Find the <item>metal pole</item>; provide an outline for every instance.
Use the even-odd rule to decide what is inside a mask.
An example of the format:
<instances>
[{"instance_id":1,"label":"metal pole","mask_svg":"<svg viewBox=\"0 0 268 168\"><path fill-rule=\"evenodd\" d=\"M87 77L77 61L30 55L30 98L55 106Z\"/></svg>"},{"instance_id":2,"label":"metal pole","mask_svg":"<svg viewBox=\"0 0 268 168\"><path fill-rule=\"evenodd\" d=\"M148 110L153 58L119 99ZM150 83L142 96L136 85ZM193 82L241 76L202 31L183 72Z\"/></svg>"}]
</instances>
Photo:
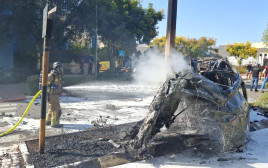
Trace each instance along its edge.
<instances>
[{"instance_id":1,"label":"metal pole","mask_svg":"<svg viewBox=\"0 0 268 168\"><path fill-rule=\"evenodd\" d=\"M45 134L46 113L46 105L47 87L48 70L49 58L49 39L46 35L44 38L43 61L42 66L42 94L41 111L40 127L39 134L39 152L40 154L44 153Z\"/></svg>"},{"instance_id":2,"label":"metal pole","mask_svg":"<svg viewBox=\"0 0 268 168\"><path fill-rule=\"evenodd\" d=\"M171 48L175 48L176 29L176 25L177 7L177 0L169 0L168 7L168 14L167 27L166 38L165 55L165 60L167 61L168 58L170 53Z\"/></svg>"},{"instance_id":3,"label":"metal pole","mask_svg":"<svg viewBox=\"0 0 268 168\"><path fill-rule=\"evenodd\" d=\"M95 30L95 37L96 35L95 42L95 48L96 46L95 51L95 77L96 81L97 79L98 73L97 75L98 71L97 73L98 67L97 66L98 62L97 57L97 44L98 46L97 41L98 43L97 38L98 38L97 29L97 0L96 1L96 23L95 27L96 25Z\"/></svg>"}]
</instances>

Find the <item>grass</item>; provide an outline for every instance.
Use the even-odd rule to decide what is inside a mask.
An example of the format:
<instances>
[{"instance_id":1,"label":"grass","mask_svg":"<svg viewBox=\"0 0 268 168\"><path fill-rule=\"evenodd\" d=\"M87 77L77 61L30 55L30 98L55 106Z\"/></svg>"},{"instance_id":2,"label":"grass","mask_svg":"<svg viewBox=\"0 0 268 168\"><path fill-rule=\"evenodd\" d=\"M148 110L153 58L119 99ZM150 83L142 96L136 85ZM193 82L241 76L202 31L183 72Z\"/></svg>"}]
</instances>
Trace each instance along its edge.
<instances>
[{"instance_id":1,"label":"grass","mask_svg":"<svg viewBox=\"0 0 268 168\"><path fill-rule=\"evenodd\" d=\"M261 96L263 97L259 98L259 100L253 103L251 103L252 106L256 106L262 109L267 110L268 110L268 92L266 92Z\"/></svg>"}]
</instances>

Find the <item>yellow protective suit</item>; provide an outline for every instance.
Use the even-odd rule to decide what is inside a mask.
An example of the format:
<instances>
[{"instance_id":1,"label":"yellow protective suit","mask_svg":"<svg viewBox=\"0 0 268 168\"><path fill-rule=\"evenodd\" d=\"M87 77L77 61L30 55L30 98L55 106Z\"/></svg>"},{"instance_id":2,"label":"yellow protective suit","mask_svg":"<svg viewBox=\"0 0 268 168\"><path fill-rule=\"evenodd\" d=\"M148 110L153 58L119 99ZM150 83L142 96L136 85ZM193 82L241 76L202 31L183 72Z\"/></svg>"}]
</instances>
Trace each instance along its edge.
<instances>
[{"instance_id":1,"label":"yellow protective suit","mask_svg":"<svg viewBox=\"0 0 268 168\"><path fill-rule=\"evenodd\" d=\"M59 97L61 94L61 88L62 90L61 81L61 76L57 74L53 69L48 75L48 82L47 80L48 85L47 89L48 97L48 102L49 108L48 112L46 116L46 123L48 126L51 122L51 126L54 127L55 127L60 124L59 119L61 115L61 109L59 101Z\"/></svg>"}]
</instances>

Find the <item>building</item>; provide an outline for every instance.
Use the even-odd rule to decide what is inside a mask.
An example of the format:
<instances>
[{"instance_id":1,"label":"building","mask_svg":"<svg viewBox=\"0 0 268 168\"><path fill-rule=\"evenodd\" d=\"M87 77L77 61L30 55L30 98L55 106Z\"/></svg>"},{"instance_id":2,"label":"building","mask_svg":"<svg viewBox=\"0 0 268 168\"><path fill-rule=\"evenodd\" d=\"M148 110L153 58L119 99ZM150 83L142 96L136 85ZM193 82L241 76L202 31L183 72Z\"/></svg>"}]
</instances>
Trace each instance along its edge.
<instances>
[{"instance_id":1,"label":"building","mask_svg":"<svg viewBox=\"0 0 268 168\"><path fill-rule=\"evenodd\" d=\"M150 48L149 47L147 44L139 44L138 46L137 44L136 50L142 53L143 53Z\"/></svg>"},{"instance_id":2,"label":"building","mask_svg":"<svg viewBox=\"0 0 268 168\"><path fill-rule=\"evenodd\" d=\"M6 42L1 42L0 45L0 72L1 70L2 69L12 69L14 65L13 60L13 45L12 41L8 41ZM8 11L3 11L4 12L0 13L0 16L3 17L12 15L12 12ZM6 23L2 23L0 24L4 24Z\"/></svg>"},{"instance_id":3,"label":"building","mask_svg":"<svg viewBox=\"0 0 268 168\"><path fill-rule=\"evenodd\" d=\"M7 43L9 44L0 45L0 70L3 69L12 69L14 65L13 64L13 45L11 43Z\"/></svg>"},{"instance_id":4,"label":"building","mask_svg":"<svg viewBox=\"0 0 268 168\"><path fill-rule=\"evenodd\" d=\"M258 55L257 59L257 63L258 63L263 66L264 64L265 66L268 62L268 46L263 43L264 42L261 42L257 43L253 43L252 46L253 47L257 48L258 50L257 56Z\"/></svg>"},{"instance_id":5,"label":"building","mask_svg":"<svg viewBox=\"0 0 268 168\"><path fill-rule=\"evenodd\" d=\"M251 56L247 59L245 59L242 61L242 65L246 65L250 62L254 65L258 64L262 65L266 65L264 64L268 63L268 55L267 57L268 51L268 46L264 46L266 45L262 42L257 42L259 43L252 43L252 47L254 47L258 49L257 56L256 60L255 58ZM227 58L229 62L233 65L238 66L238 59L234 56L230 56L228 52L225 51L225 47L226 49L227 45L220 45L219 48L219 55L224 58Z\"/></svg>"}]
</instances>

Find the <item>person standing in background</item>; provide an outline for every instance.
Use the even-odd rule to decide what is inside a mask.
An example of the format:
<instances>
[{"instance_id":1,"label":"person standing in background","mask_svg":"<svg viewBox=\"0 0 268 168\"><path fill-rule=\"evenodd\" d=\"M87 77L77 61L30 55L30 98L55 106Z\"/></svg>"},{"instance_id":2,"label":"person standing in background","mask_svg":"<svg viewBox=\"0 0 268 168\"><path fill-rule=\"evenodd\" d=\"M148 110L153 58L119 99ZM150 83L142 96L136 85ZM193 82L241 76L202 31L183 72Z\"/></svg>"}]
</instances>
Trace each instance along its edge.
<instances>
[{"instance_id":1,"label":"person standing in background","mask_svg":"<svg viewBox=\"0 0 268 168\"><path fill-rule=\"evenodd\" d=\"M92 74L93 63L89 58L89 69L88 70L89 74Z\"/></svg>"},{"instance_id":2,"label":"person standing in background","mask_svg":"<svg viewBox=\"0 0 268 168\"><path fill-rule=\"evenodd\" d=\"M246 79L251 79L251 75L252 65L250 61L246 68L247 70L246 71L246 75L247 75Z\"/></svg>"},{"instance_id":3,"label":"person standing in background","mask_svg":"<svg viewBox=\"0 0 268 168\"><path fill-rule=\"evenodd\" d=\"M258 64L257 67L256 67L251 70L252 72L252 80L250 90L252 91L254 84L255 82L255 92L259 91L258 90L257 87L258 89L258 84L259 78L261 81L261 73L260 64Z\"/></svg>"},{"instance_id":4,"label":"person standing in background","mask_svg":"<svg viewBox=\"0 0 268 168\"><path fill-rule=\"evenodd\" d=\"M100 71L101 65L99 61L97 61L97 73L96 71L97 75Z\"/></svg>"},{"instance_id":5,"label":"person standing in background","mask_svg":"<svg viewBox=\"0 0 268 168\"><path fill-rule=\"evenodd\" d=\"M268 63L267 63L263 71L264 78L261 88L261 92L264 93L265 84L268 82Z\"/></svg>"},{"instance_id":6,"label":"person standing in background","mask_svg":"<svg viewBox=\"0 0 268 168\"><path fill-rule=\"evenodd\" d=\"M74 60L74 58L70 64L70 67L72 75L76 74L76 64Z\"/></svg>"},{"instance_id":7,"label":"person standing in background","mask_svg":"<svg viewBox=\"0 0 268 168\"><path fill-rule=\"evenodd\" d=\"M80 74L84 75L82 74L84 74L84 70L83 65L84 65L84 61L83 59L80 63Z\"/></svg>"}]
</instances>

